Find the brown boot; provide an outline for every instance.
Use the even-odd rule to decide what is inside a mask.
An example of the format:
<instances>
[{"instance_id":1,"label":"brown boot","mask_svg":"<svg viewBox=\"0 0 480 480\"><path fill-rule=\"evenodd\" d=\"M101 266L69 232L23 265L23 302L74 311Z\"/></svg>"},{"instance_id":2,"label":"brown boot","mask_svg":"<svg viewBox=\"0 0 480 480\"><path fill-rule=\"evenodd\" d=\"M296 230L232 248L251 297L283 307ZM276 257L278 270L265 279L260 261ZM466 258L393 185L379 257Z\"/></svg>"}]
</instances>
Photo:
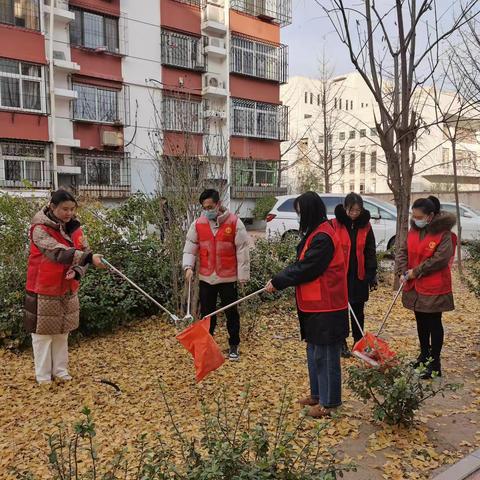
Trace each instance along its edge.
<instances>
[{"instance_id":1,"label":"brown boot","mask_svg":"<svg viewBox=\"0 0 480 480\"><path fill-rule=\"evenodd\" d=\"M313 406L318 405L318 400L315 399L310 396L308 396L298 400L298 403L302 406Z\"/></svg>"},{"instance_id":2,"label":"brown boot","mask_svg":"<svg viewBox=\"0 0 480 480\"><path fill-rule=\"evenodd\" d=\"M331 416L331 413L336 409L330 408L326 408L321 406L317 404L318 405L312 406L311 406L307 413L308 416L314 418L322 418Z\"/></svg>"}]
</instances>

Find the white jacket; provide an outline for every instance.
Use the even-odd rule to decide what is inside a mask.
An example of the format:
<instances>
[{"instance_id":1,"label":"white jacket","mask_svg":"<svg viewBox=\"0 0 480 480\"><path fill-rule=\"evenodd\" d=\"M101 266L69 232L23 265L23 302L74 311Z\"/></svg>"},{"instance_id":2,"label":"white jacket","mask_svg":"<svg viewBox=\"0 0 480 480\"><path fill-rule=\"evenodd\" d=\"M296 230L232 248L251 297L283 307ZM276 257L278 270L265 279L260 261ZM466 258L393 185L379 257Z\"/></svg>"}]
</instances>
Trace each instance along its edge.
<instances>
[{"instance_id":1,"label":"white jacket","mask_svg":"<svg viewBox=\"0 0 480 480\"><path fill-rule=\"evenodd\" d=\"M204 281L212 285L223 283L229 283L238 281L243 282L247 282L250 278L250 254L251 240L242 221L238 218L236 229L235 241L237 262L237 275L232 277L219 277L215 272L209 276L199 275L200 280ZM187 233L186 240L183 252L183 269L189 268L194 269L196 264L199 247L195 220L191 225ZM231 213L227 210L222 210L221 214L213 221L208 221L215 237L220 227L227 219Z\"/></svg>"}]
</instances>

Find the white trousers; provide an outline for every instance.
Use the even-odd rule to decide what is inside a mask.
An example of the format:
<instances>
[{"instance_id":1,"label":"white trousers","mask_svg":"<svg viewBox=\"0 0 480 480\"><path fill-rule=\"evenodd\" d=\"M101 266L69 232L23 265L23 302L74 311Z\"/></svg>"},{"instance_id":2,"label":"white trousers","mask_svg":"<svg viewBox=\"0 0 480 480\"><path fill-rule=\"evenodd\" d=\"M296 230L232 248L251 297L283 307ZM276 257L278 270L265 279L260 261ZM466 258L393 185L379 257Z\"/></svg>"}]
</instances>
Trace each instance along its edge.
<instances>
[{"instance_id":1,"label":"white trousers","mask_svg":"<svg viewBox=\"0 0 480 480\"><path fill-rule=\"evenodd\" d=\"M36 380L39 382L51 381L53 377L63 377L68 376L68 333L64 334L48 335L32 334L32 342L34 358Z\"/></svg>"}]
</instances>

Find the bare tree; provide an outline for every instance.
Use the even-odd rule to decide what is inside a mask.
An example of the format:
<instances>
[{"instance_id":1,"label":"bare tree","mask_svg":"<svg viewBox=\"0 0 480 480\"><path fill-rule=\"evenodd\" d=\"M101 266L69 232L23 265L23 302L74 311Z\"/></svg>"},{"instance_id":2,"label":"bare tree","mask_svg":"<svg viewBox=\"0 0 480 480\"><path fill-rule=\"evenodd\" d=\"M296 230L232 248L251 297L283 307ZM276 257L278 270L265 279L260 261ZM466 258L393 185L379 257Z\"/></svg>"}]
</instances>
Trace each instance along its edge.
<instances>
[{"instance_id":1,"label":"bare tree","mask_svg":"<svg viewBox=\"0 0 480 480\"><path fill-rule=\"evenodd\" d=\"M450 50L443 60L439 79L434 77L431 93L437 121L437 126L446 138L451 150L452 157L451 162L453 173L453 189L456 207L458 240L457 247L457 260L460 277L463 278L462 254L461 246L462 240L461 212L459 204L458 167L463 165L469 158L460 158L459 143L469 140L472 135L472 122L474 122L474 111L475 102L471 92L468 78L457 68L456 51Z\"/></svg>"},{"instance_id":2,"label":"bare tree","mask_svg":"<svg viewBox=\"0 0 480 480\"><path fill-rule=\"evenodd\" d=\"M440 50L451 35L478 15L478 0L466 0L458 13L454 14L454 4L432 0L393 0L383 7L386 2L377 3L373 0L358 2L338 0L315 0L323 9L332 23L341 42L347 48L352 63L373 95L377 107L374 111L376 127L387 165L387 183L393 194L397 209L397 233L395 245L397 249L405 241L408 229L409 208L412 182L416 160L412 149L421 129L426 127L422 117L423 105L421 91L425 84L430 81L438 65ZM450 11L453 18L444 29L446 16ZM439 3L446 6L446 11L438 12Z\"/></svg>"}]
</instances>

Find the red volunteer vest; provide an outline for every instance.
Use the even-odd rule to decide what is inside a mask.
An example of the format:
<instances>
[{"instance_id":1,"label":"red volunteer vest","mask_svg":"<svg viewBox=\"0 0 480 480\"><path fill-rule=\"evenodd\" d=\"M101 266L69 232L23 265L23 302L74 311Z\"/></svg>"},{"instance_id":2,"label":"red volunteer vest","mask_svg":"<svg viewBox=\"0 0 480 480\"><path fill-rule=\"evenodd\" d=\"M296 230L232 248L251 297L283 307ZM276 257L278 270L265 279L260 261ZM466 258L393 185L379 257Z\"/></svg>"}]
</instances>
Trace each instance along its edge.
<instances>
[{"instance_id":1,"label":"red volunteer vest","mask_svg":"<svg viewBox=\"0 0 480 480\"><path fill-rule=\"evenodd\" d=\"M83 233L80 227L71 235L72 243L65 239L59 231L45 225L37 225L30 227L30 253L28 263L26 289L31 292L44 295L53 296L60 296L70 292L75 293L79 287L79 282L76 280L68 280L64 277L71 266L49 260L46 256L44 256L32 241L33 230L40 227L58 242L70 248L73 247L78 250L83 250Z\"/></svg>"},{"instance_id":2,"label":"red volunteer vest","mask_svg":"<svg viewBox=\"0 0 480 480\"><path fill-rule=\"evenodd\" d=\"M236 229L238 217L231 213L228 218L219 228L216 235L214 235L208 219L202 215L196 222L196 228L199 246L199 258L200 268L199 273L203 276L209 276L215 273L222 278L233 277L237 275L237 261L235 241Z\"/></svg>"},{"instance_id":3,"label":"red volunteer vest","mask_svg":"<svg viewBox=\"0 0 480 480\"><path fill-rule=\"evenodd\" d=\"M415 229L410 229L407 237L408 259L408 269L413 269L429 258L434 254L444 235L451 235L454 248L454 252L457 242L457 236L451 232L442 232L438 234L431 234L427 233L423 239L420 238L420 231ZM407 291L414 289L420 294L425 295L439 295L452 293L451 266L452 261L453 263L454 253L448 265L443 269L422 277L408 281L404 288Z\"/></svg>"},{"instance_id":4,"label":"red volunteer vest","mask_svg":"<svg viewBox=\"0 0 480 480\"><path fill-rule=\"evenodd\" d=\"M338 237L335 231L329 222L325 221L313 232L308 237L304 247L299 257L299 261L303 259L310 246L313 239L318 233L325 233L332 239L334 246L334 255L326 271L317 278L311 282L300 285L296 288L296 293L298 308L303 312L326 312L343 310L348 308L348 301L347 278L343 251Z\"/></svg>"},{"instance_id":5,"label":"red volunteer vest","mask_svg":"<svg viewBox=\"0 0 480 480\"><path fill-rule=\"evenodd\" d=\"M359 228L357 232L356 247L356 253L358 268L357 276L361 280L365 280L365 260L364 253L367 235L371 229L371 225L369 222L365 227ZM346 227L335 219L332 222L334 228L338 234L340 243L343 249L346 268L348 272L351 243L350 236Z\"/></svg>"}]
</instances>

